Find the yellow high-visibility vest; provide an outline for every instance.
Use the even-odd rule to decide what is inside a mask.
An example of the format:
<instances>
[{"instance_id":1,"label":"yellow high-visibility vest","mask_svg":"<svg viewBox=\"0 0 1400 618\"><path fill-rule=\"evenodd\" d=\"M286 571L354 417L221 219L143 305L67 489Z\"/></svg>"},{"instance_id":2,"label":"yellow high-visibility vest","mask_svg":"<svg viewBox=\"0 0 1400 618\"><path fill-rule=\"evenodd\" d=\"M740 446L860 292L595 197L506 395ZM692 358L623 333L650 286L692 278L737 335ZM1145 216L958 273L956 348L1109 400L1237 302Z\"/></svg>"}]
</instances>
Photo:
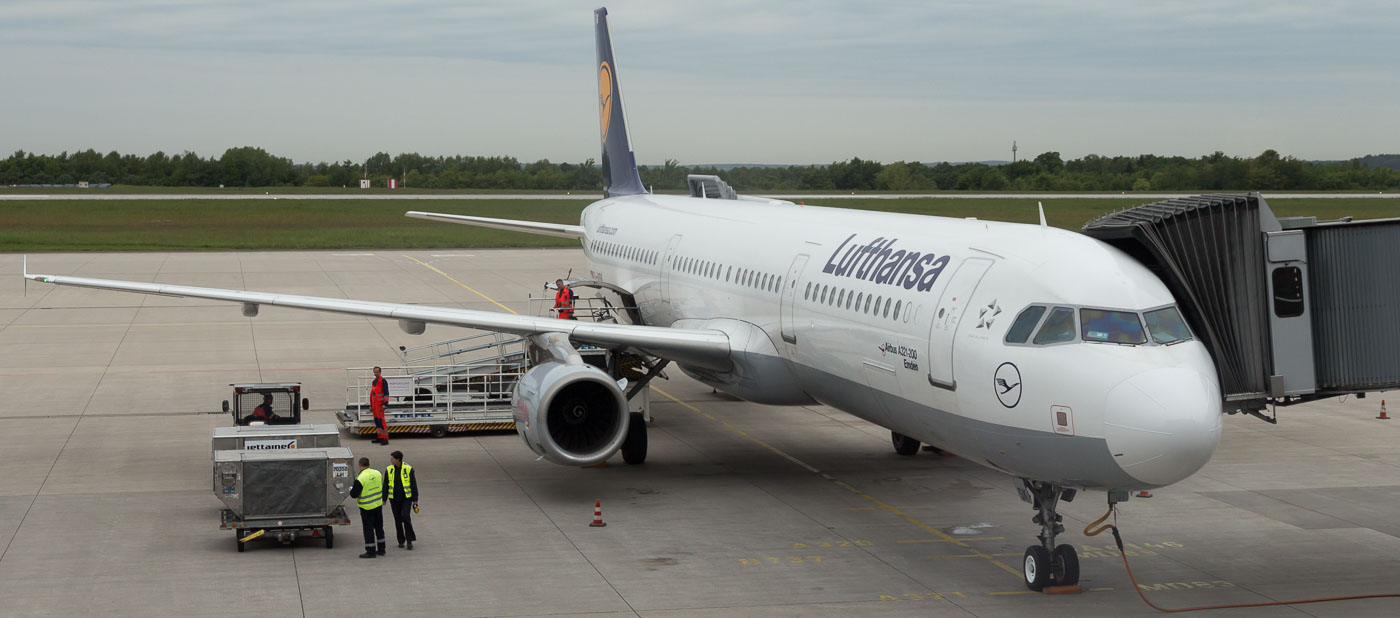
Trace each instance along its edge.
<instances>
[{"instance_id":1,"label":"yellow high-visibility vest","mask_svg":"<svg viewBox=\"0 0 1400 618\"><path fill-rule=\"evenodd\" d=\"M410 482L411 465L404 463L399 471L398 478L402 478L400 482L404 489L404 495L405 499L412 499L412 486ZM388 484L388 496L392 499L395 494L396 480L395 467L391 464L386 469L386 476Z\"/></svg>"},{"instance_id":2,"label":"yellow high-visibility vest","mask_svg":"<svg viewBox=\"0 0 1400 618\"><path fill-rule=\"evenodd\" d=\"M371 510L381 507L383 503L383 477L379 471L371 468L367 468L359 473L357 479L361 486L361 493L358 499L359 508L363 510Z\"/></svg>"}]
</instances>

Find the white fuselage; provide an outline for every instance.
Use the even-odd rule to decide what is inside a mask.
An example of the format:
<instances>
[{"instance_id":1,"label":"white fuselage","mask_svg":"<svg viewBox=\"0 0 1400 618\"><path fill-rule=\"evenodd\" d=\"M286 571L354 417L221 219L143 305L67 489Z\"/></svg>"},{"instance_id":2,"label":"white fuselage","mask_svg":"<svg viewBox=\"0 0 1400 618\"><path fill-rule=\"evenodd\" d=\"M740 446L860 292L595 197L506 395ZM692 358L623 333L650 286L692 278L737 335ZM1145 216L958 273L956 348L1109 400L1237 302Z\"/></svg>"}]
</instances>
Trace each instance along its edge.
<instances>
[{"instance_id":1,"label":"white fuselage","mask_svg":"<svg viewBox=\"0 0 1400 618\"><path fill-rule=\"evenodd\" d=\"M1083 487L1130 489L1168 485L1191 475L1208 460L1219 440L1221 400L1214 367L1205 347L1197 340L1133 345L1094 342L1076 318L1072 340L1046 345L1005 342L1009 326L1030 305L1141 313L1175 304L1173 296L1149 270L1122 252L1086 236L1048 227L751 201L640 195L601 200L583 211L584 250L592 276L632 291L645 324L723 330L732 338L734 369L722 373L682 365L688 374L737 397L770 404L824 403L976 462L1021 477Z\"/></svg>"}]
</instances>

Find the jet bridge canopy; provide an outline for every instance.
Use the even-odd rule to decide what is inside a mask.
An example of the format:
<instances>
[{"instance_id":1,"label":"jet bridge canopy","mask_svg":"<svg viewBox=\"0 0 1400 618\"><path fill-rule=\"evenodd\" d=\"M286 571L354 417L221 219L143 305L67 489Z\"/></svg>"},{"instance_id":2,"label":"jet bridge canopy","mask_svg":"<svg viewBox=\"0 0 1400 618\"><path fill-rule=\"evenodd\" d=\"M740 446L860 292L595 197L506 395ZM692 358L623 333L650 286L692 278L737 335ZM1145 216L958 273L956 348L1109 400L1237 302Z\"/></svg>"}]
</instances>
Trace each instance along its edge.
<instances>
[{"instance_id":1,"label":"jet bridge canopy","mask_svg":"<svg viewBox=\"0 0 1400 618\"><path fill-rule=\"evenodd\" d=\"M1277 219L1259 194L1193 196L1152 203L1104 216L1085 225L1084 233L1122 249L1149 267L1171 290L1194 329L1214 358L1228 409L1258 411L1271 403L1288 404L1341 394L1400 389L1400 287L1391 284L1393 265L1400 265L1394 247L1400 246L1400 219L1318 222L1312 217Z\"/></svg>"}]
</instances>

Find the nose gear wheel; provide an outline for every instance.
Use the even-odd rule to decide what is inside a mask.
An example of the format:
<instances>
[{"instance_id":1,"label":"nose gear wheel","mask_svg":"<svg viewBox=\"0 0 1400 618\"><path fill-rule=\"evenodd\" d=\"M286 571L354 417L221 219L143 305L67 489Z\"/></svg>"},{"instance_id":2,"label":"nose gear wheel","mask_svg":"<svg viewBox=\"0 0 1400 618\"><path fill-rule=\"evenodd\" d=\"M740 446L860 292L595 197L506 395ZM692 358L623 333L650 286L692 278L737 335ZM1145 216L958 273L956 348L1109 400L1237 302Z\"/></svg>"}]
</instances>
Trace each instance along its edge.
<instances>
[{"instance_id":1,"label":"nose gear wheel","mask_svg":"<svg viewBox=\"0 0 1400 618\"><path fill-rule=\"evenodd\" d=\"M1079 584L1079 564L1076 550L1069 544L1055 545L1056 536L1065 531L1061 515L1056 511L1059 501L1071 502L1077 491L1055 484L1021 479L1022 487L1017 488L1022 498L1032 503L1037 512L1031 522L1040 525L1039 544L1028 547L1024 555L1023 573L1027 587L1038 592L1048 586L1070 586Z\"/></svg>"}]
</instances>

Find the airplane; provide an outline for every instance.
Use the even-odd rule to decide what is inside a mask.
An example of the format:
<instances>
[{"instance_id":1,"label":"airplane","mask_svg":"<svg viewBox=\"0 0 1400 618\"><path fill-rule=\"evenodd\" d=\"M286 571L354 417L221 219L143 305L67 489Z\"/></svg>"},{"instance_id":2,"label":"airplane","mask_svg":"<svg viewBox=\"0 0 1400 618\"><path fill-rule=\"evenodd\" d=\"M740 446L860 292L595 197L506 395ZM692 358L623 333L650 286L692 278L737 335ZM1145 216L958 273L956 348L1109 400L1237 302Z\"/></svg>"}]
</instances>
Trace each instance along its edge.
<instances>
[{"instance_id":1,"label":"airplane","mask_svg":"<svg viewBox=\"0 0 1400 618\"><path fill-rule=\"evenodd\" d=\"M412 211L407 216L578 239L593 283L624 295L636 306L633 323L600 323L462 309L29 273L26 259L23 276L42 283L237 302L251 318L262 304L395 319L406 333L421 334L429 323L525 335L534 361L512 395L517 431L531 451L559 465L588 466L622 452L628 464L645 459L645 423L628 411L625 381L582 361L576 346L591 345L653 359L633 394L670 362L705 385L753 403L776 405L825 404L889 429L896 452L911 456L925 443L1014 477L1021 497L1034 506L1039 541L1025 550L1023 572L1028 588L1077 584L1080 569L1074 546L1055 542L1064 529L1057 507L1083 490L1108 491L1110 505L1134 492L1181 482L1205 465L1220 442L1222 415L1221 389L1210 354L1189 328L1166 285L1133 257L1101 241L1044 225L1031 225L818 207L745 196L729 199L652 194L641 182L627 124L604 7L595 16L604 198L583 209L578 226Z\"/></svg>"}]
</instances>

